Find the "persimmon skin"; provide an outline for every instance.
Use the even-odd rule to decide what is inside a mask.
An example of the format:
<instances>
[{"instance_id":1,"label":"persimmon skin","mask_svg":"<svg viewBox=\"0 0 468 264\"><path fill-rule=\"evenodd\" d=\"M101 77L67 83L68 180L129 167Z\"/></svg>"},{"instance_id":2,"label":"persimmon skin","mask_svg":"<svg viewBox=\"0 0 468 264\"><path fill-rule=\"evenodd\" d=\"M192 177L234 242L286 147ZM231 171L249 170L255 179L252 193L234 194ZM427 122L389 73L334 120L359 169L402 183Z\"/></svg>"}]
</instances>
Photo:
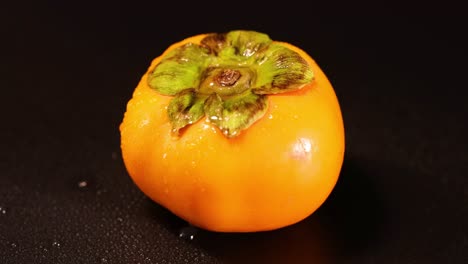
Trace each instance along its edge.
<instances>
[{"instance_id":1,"label":"persimmon skin","mask_svg":"<svg viewBox=\"0 0 468 264\"><path fill-rule=\"evenodd\" d=\"M331 83L315 61L301 49L288 43L275 41L299 53L310 65L315 75L315 81L298 91L268 96L269 107L265 116L234 138L227 138L212 124L204 118L185 128L178 138L171 133L171 125L165 112L171 97L159 94L147 85L148 74L157 64L165 53L188 42L199 43L207 34L201 34L171 45L161 56L154 59L147 71L142 77L129 102L120 127L122 156L128 173L138 188L151 199L193 225L207 230L221 232L252 232L272 230L292 225L306 218L319 208L331 193L338 179L344 156L344 127L339 103Z\"/></svg>"}]
</instances>

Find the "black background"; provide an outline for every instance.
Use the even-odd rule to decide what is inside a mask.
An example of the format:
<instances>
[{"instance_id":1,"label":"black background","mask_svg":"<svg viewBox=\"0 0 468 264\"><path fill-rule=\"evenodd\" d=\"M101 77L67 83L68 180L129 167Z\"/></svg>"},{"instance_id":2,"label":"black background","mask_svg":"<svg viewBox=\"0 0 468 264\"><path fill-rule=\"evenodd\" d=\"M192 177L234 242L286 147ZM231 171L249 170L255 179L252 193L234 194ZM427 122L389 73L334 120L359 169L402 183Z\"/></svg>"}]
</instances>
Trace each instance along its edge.
<instances>
[{"instance_id":1,"label":"black background","mask_svg":"<svg viewBox=\"0 0 468 264\"><path fill-rule=\"evenodd\" d=\"M21 1L0 6L0 99L0 263L468 263L468 155L467 148L466 46L463 10L446 2L436 4L350 3L238 2L99 2ZM253 234L220 234L184 228L185 223L145 197L133 184L126 173L120 155L118 126L134 88L151 61L172 43L200 33L229 31L233 29L251 29L269 34L272 39L286 41L301 47L318 62L334 86L342 108L346 132L346 155L339 181L332 194L319 210L301 223L276 231Z\"/></svg>"}]
</instances>

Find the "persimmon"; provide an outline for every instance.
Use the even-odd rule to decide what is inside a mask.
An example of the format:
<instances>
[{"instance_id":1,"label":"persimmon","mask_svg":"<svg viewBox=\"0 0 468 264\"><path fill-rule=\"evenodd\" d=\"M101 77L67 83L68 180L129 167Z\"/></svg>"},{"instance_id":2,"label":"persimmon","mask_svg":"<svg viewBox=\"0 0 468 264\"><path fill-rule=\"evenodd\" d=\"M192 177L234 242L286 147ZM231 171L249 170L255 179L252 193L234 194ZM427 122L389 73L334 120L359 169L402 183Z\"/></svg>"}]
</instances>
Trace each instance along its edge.
<instances>
[{"instance_id":1,"label":"persimmon","mask_svg":"<svg viewBox=\"0 0 468 264\"><path fill-rule=\"evenodd\" d=\"M266 34L247 30L234 30L223 33L209 33L192 36L175 43L153 60L136 87L127 105L120 128L122 157L129 175L138 188L147 196L193 226L216 232L252 232L272 230L288 226L303 220L319 208L329 196L338 180L344 157L344 127L338 98L329 80L313 58L302 49L290 43L273 40Z\"/></svg>"}]
</instances>

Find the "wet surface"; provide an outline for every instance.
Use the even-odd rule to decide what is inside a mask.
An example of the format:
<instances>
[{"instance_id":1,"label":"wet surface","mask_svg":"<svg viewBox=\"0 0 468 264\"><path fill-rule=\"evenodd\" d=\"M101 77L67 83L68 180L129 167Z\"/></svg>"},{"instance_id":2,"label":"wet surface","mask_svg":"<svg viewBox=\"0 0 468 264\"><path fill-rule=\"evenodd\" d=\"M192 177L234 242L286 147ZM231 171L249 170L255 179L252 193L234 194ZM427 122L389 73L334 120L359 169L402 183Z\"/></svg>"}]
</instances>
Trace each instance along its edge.
<instances>
[{"instance_id":1,"label":"wet surface","mask_svg":"<svg viewBox=\"0 0 468 264\"><path fill-rule=\"evenodd\" d=\"M217 24L192 19L190 25L166 27L162 18L154 17L148 8L128 4L100 4L71 6L63 3L37 3L28 5L12 4L1 11L1 28L6 40L0 44L2 55L0 87L2 91L0 145L0 263L382 263L468 263L468 184L466 176L468 160L466 88L458 77L464 75L464 68L457 66L466 56L466 44L460 36L461 20L455 16L436 22L427 18L380 16L350 20L316 18L315 34L304 34L305 28L297 27L311 22L309 18L295 16L282 24L266 16L262 23L246 17L240 21L217 15ZM337 186L322 207L302 222L276 231L244 234L212 233L192 227L143 195L128 177L120 156L118 128L128 99L152 58L160 54L169 44L194 34L250 27L269 33L273 39L288 40L309 52L328 75L340 100L346 129L346 156Z\"/></svg>"}]
</instances>

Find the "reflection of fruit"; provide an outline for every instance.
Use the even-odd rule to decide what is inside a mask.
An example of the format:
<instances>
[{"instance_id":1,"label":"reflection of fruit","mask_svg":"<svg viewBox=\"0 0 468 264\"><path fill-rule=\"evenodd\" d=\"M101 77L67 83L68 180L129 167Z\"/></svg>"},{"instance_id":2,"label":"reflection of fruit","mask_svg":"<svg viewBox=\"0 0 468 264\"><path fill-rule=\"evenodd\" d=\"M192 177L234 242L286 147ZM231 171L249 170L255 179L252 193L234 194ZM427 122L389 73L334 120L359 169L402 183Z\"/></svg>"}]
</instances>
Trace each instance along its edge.
<instances>
[{"instance_id":1,"label":"reflection of fruit","mask_svg":"<svg viewBox=\"0 0 468 264\"><path fill-rule=\"evenodd\" d=\"M285 42L271 41L267 35L251 31L232 31L225 34L202 34L188 38L171 46L159 57L154 60L136 88L128 105L120 127L122 155L129 174L138 187L153 200L193 225L212 231L237 232L247 232L271 230L294 224L312 214L326 199L334 187L342 165L344 152L344 130L340 108L334 91L326 76L312 58L301 49Z\"/></svg>"}]
</instances>

